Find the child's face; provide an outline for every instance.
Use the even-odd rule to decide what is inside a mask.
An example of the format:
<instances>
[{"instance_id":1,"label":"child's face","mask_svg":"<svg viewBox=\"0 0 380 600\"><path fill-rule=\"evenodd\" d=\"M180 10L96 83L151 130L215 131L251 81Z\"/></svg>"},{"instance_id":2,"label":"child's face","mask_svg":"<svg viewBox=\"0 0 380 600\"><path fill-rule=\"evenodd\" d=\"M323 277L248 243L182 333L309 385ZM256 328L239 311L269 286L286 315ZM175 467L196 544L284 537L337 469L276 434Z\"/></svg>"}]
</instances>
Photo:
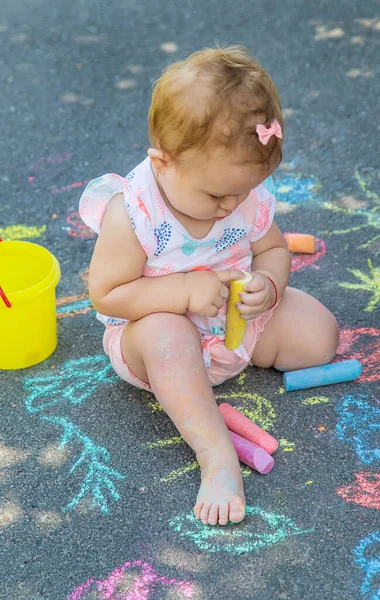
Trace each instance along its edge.
<instances>
[{"instance_id":1,"label":"child's face","mask_svg":"<svg viewBox=\"0 0 380 600\"><path fill-rule=\"evenodd\" d=\"M252 189L259 185L269 174L264 165L233 162L234 155L229 154L225 151L215 152L211 158L190 151L185 153L180 162L168 164L160 173L158 180L172 208L180 213L197 220L219 220L228 216L241 203L246 199Z\"/></svg>"}]
</instances>

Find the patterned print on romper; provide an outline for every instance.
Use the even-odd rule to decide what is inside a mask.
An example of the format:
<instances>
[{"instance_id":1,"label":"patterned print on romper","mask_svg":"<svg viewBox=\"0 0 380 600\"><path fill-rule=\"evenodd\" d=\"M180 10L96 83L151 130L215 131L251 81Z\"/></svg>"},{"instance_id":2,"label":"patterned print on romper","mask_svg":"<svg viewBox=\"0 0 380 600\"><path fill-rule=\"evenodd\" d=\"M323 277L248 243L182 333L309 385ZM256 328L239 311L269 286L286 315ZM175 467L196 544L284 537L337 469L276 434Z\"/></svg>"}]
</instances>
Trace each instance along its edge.
<instances>
[{"instance_id":1,"label":"patterned print on romper","mask_svg":"<svg viewBox=\"0 0 380 600\"><path fill-rule=\"evenodd\" d=\"M228 228L225 229L222 237L217 243L215 247L216 252L219 252L228 248L242 239L246 236L246 230L239 228Z\"/></svg>"},{"instance_id":2,"label":"patterned print on romper","mask_svg":"<svg viewBox=\"0 0 380 600\"><path fill-rule=\"evenodd\" d=\"M156 238L157 244L157 249L153 256L159 256L167 246L169 239L170 241L172 227L169 222L164 221L159 228L154 228L154 234Z\"/></svg>"},{"instance_id":3,"label":"patterned print on romper","mask_svg":"<svg viewBox=\"0 0 380 600\"><path fill-rule=\"evenodd\" d=\"M269 228L268 227L270 222L270 210L266 203L264 202L260 202L259 207L259 216L255 223L255 228L256 228L260 231L264 231Z\"/></svg>"}]
</instances>

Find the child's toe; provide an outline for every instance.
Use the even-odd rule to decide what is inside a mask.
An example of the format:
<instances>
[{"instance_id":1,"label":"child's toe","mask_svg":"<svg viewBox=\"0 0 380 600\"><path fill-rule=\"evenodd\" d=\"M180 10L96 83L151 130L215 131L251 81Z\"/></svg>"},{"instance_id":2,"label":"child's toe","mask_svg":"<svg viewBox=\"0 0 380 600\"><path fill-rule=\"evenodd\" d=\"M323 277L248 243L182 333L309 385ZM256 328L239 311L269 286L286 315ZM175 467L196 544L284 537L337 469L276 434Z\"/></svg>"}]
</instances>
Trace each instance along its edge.
<instances>
[{"instance_id":1,"label":"child's toe","mask_svg":"<svg viewBox=\"0 0 380 600\"><path fill-rule=\"evenodd\" d=\"M200 517L202 521L203 524L208 524L209 511L211 506L211 504L207 503L205 503L202 508L200 512Z\"/></svg>"},{"instance_id":2,"label":"child's toe","mask_svg":"<svg viewBox=\"0 0 380 600\"><path fill-rule=\"evenodd\" d=\"M208 519L208 523L211 525L216 525L218 521L219 505L217 504L212 504L210 509Z\"/></svg>"},{"instance_id":3,"label":"child's toe","mask_svg":"<svg viewBox=\"0 0 380 600\"><path fill-rule=\"evenodd\" d=\"M240 497L236 497L230 502L229 509L229 518L231 522L236 523L237 523L243 520L245 516L245 507Z\"/></svg>"},{"instance_id":4,"label":"child's toe","mask_svg":"<svg viewBox=\"0 0 380 600\"><path fill-rule=\"evenodd\" d=\"M199 520L200 518L200 514L203 504L201 503L197 503L194 508L194 512L195 518Z\"/></svg>"},{"instance_id":5,"label":"child's toe","mask_svg":"<svg viewBox=\"0 0 380 600\"><path fill-rule=\"evenodd\" d=\"M228 505L227 503L223 503L219 505L219 522L218 520L219 525L226 525L228 522Z\"/></svg>"}]
</instances>

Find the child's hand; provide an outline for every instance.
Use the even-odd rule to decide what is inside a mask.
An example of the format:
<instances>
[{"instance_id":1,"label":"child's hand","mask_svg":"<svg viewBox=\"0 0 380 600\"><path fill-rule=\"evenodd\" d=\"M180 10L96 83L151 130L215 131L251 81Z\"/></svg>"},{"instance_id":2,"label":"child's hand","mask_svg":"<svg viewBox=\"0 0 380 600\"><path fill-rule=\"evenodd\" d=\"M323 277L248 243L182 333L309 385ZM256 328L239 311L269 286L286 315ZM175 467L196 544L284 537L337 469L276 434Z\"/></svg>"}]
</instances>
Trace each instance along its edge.
<instances>
[{"instance_id":1,"label":"child's hand","mask_svg":"<svg viewBox=\"0 0 380 600\"><path fill-rule=\"evenodd\" d=\"M251 272L253 277L252 281L246 284L243 292L240 293L241 302L237 303L236 306L244 319L249 320L257 317L270 308L274 304L276 297L276 293L273 285L268 277L263 274L256 272Z\"/></svg>"},{"instance_id":2,"label":"child's hand","mask_svg":"<svg viewBox=\"0 0 380 600\"><path fill-rule=\"evenodd\" d=\"M242 272L236 269L230 269L221 271L195 271L187 273L185 279L188 296L188 309L191 313L209 317L216 317L220 309L224 304L228 296L228 288L225 284L234 279L241 279L245 276Z\"/></svg>"}]
</instances>

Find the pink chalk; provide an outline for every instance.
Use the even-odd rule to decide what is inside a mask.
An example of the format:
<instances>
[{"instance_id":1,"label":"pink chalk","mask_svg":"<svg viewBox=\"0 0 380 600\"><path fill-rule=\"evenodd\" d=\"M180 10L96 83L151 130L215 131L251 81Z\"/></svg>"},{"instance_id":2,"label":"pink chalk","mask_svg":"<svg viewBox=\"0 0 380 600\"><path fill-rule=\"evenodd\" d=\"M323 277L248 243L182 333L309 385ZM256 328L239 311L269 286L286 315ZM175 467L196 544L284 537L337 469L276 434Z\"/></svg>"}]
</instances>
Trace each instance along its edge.
<instances>
[{"instance_id":1,"label":"pink chalk","mask_svg":"<svg viewBox=\"0 0 380 600\"><path fill-rule=\"evenodd\" d=\"M229 433L240 461L262 474L266 474L270 472L274 465L274 459L268 452L259 446L250 442L244 438L230 431Z\"/></svg>"},{"instance_id":2,"label":"pink chalk","mask_svg":"<svg viewBox=\"0 0 380 600\"><path fill-rule=\"evenodd\" d=\"M246 417L227 403L223 403L218 407L229 430L241 436L247 440L262 447L266 451L271 454L276 451L278 447L278 443L276 439L262 429L252 421Z\"/></svg>"}]
</instances>

